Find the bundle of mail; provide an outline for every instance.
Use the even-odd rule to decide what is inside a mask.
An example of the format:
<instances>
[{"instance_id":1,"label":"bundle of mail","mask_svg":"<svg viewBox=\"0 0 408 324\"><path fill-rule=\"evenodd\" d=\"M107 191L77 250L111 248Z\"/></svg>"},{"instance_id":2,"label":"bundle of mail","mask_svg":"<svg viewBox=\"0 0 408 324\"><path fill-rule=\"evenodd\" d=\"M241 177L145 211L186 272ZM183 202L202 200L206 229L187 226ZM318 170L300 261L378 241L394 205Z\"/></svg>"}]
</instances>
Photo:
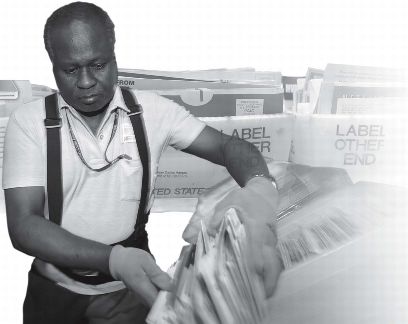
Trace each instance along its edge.
<instances>
[{"instance_id":1,"label":"bundle of mail","mask_svg":"<svg viewBox=\"0 0 408 324\"><path fill-rule=\"evenodd\" d=\"M162 323L175 324L214 323L233 324L261 323L265 311L264 307L265 303L261 282L249 276L248 267L244 256L246 236L245 230L234 209L227 210L219 231L215 237L209 236L203 223L196 244L184 247L177 262L173 267L176 290L172 292L161 292L148 317L147 323L151 324Z\"/></svg>"}]
</instances>

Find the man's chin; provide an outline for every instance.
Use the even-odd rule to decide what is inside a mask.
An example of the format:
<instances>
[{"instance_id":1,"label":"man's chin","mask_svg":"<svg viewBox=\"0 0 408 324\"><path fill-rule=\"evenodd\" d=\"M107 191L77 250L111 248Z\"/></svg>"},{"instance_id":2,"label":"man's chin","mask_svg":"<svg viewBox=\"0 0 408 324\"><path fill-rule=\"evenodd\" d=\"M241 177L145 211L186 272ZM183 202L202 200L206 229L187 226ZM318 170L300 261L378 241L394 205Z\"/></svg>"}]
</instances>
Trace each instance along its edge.
<instances>
[{"instance_id":1,"label":"man's chin","mask_svg":"<svg viewBox=\"0 0 408 324\"><path fill-rule=\"evenodd\" d=\"M89 117L98 115L106 111L106 109L108 106L108 104L103 105L95 103L86 104L82 103L80 104L82 105L78 105L79 109L74 107L78 112L84 115Z\"/></svg>"}]
</instances>

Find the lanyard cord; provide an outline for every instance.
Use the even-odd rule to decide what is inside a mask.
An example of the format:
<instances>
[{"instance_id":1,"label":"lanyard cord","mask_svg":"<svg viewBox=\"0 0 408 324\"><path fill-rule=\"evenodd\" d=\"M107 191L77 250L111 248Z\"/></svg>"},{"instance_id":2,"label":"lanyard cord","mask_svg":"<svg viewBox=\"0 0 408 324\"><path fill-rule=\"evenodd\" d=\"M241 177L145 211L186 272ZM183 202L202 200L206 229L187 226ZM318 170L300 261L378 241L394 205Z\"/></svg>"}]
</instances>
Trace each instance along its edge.
<instances>
[{"instance_id":1,"label":"lanyard cord","mask_svg":"<svg viewBox=\"0 0 408 324\"><path fill-rule=\"evenodd\" d=\"M122 154L113 160L112 161L108 160L107 155L107 151L116 133L118 125L118 117L119 115L117 109L115 112L115 117L113 126L111 134L109 141L105 150L104 157L107 164L100 168L93 168L88 164L83 156L78 140L77 140L66 112L67 122L71 139L73 143L78 156L84 165L89 169L96 172L100 172L105 170L112 166L120 160L124 158L130 160L132 160L130 156L126 154ZM67 106L62 108L68 108Z\"/></svg>"}]
</instances>

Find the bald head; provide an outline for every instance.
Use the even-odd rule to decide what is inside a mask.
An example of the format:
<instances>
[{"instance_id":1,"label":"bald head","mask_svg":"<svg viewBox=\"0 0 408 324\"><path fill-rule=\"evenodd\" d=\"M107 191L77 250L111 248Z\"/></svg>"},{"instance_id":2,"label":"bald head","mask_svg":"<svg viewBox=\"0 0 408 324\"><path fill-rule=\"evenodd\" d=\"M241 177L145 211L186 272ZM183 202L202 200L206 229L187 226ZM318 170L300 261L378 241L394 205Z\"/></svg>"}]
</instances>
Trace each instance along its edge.
<instances>
[{"instance_id":1,"label":"bald head","mask_svg":"<svg viewBox=\"0 0 408 324\"><path fill-rule=\"evenodd\" d=\"M114 51L115 38L114 25L107 13L102 9L94 4L83 2L73 2L54 11L47 21L44 30L44 39L45 47L51 60L54 61L54 55L53 40L61 36L61 31L68 27L72 29L77 23L85 23L89 25L93 25L95 28L103 30L103 37L109 40L112 47L112 51Z\"/></svg>"}]
</instances>

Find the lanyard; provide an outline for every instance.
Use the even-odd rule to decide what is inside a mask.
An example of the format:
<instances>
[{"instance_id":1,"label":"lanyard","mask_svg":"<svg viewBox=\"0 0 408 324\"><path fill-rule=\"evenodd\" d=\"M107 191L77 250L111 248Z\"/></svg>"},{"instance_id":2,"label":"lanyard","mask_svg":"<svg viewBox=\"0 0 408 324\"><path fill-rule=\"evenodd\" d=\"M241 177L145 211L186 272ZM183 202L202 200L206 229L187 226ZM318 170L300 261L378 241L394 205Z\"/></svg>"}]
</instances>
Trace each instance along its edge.
<instances>
[{"instance_id":1,"label":"lanyard","mask_svg":"<svg viewBox=\"0 0 408 324\"><path fill-rule=\"evenodd\" d=\"M96 172L100 172L105 170L117 163L119 160L124 159L131 160L132 158L126 154L122 154L117 157L113 160L110 161L107 157L107 152L110 145L116 133L118 125L118 120L119 114L116 109L114 118L114 122L111 134L109 141L105 150L104 157L107 164L102 167L98 168L94 168L89 165L86 161L83 155L78 141L74 133L70 122L67 114L66 113L67 122L71 139L73 143L78 156L84 165L89 169ZM67 106L62 108L68 108Z\"/></svg>"}]
</instances>

